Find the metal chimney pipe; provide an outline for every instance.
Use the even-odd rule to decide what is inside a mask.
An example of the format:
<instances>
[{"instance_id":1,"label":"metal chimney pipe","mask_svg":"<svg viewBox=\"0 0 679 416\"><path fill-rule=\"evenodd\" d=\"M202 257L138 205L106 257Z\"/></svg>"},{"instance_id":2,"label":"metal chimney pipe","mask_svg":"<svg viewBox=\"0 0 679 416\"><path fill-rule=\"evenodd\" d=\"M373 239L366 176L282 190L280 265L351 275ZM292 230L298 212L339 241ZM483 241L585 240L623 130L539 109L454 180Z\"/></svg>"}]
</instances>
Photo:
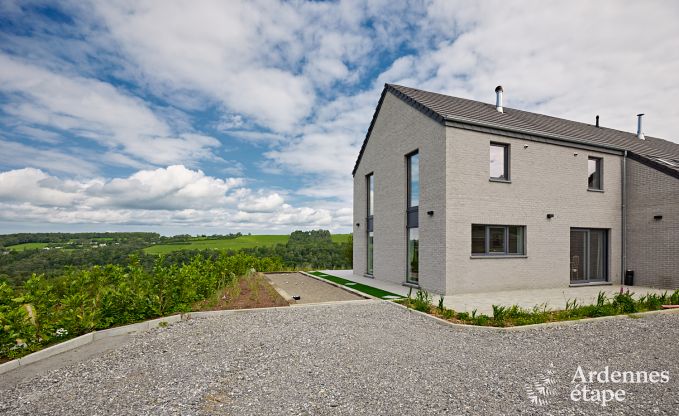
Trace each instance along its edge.
<instances>
[{"instance_id":1,"label":"metal chimney pipe","mask_svg":"<svg viewBox=\"0 0 679 416\"><path fill-rule=\"evenodd\" d=\"M497 86L495 90L496 94L496 110L501 113L503 113L502 99L503 89L501 85Z\"/></svg>"},{"instance_id":2,"label":"metal chimney pipe","mask_svg":"<svg viewBox=\"0 0 679 416\"><path fill-rule=\"evenodd\" d=\"M600 127L599 122L599 115L596 115L596 127Z\"/></svg>"},{"instance_id":3,"label":"metal chimney pipe","mask_svg":"<svg viewBox=\"0 0 679 416\"><path fill-rule=\"evenodd\" d=\"M639 139L644 140L645 140L645 137L643 133L642 126L642 118L644 115L645 114L641 113L637 115L638 119L637 136Z\"/></svg>"}]
</instances>

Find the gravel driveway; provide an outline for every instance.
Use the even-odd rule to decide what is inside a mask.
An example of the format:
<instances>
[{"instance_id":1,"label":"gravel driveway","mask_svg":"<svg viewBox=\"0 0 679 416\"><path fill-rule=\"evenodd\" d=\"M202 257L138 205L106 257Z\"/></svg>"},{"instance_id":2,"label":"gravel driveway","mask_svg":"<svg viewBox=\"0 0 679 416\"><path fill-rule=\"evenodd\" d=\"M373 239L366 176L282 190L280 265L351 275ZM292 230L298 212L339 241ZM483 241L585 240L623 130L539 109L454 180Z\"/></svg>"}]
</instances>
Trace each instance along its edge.
<instances>
[{"instance_id":1,"label":"gravel driveway","mask_svg":"<svg viewBox=\"0 0 679 416\"><path fill-rule=\"evenodd\" d=\"M415 414L630 414L634 415L675 414L679 411L679 314L652 315L639 319L620 319L510 332L443 326L428 318L383 302L368 301L241 312L212 318L187 321L136 336L122 346L87 361L57 369L0 392L0 413L16 415L143 414L220 414L243 415L320 414L410 415ZM579 365L586 371L603 371L605 366L622 371L670 371L670 382L654 384L591 384L592 389L625 389L625 402L602 405L570 401L571 381ZM549 385L553 395L535 393L547 377L555 382ZM527 385L538 397L543 404L532 404L528 398Z\"/></svg>"}]
</instances>

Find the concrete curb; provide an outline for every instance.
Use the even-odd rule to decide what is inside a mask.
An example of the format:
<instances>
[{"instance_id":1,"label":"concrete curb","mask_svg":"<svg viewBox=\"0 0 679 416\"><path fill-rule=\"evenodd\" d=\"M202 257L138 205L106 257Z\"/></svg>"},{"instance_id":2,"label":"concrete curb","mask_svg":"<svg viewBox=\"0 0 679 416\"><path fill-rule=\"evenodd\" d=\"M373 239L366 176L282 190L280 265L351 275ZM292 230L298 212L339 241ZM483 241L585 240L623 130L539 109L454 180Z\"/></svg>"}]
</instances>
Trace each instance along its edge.
<instances>
[{"instance_id":1,"label":"concrete curb","mask_svg":"<svg viewBox=\"0 0 679 416\"><path fill-rule=\"evenodd\" d=\"M178 322L182 320L182 315L178 314L142 322L88 333L80 336L54 345L0 365L0 374L13 370L19 367L31 364L74 349L101 339L127 334L142 332L154 328L159 327L162 322L169 324Z\"/></svg>"},{"instance_id":2,"label":"concrete curb","mask_svg":"<svg viewBox=\"0 0 679 416\"><path fill-rule=\"evenodd\" d=\"M335 301L311 303L299 304L292 304L288 306L265 307L259 308L237 309L220 310L212 311L189 312L182 315L182 320L197 319L215 317L226 315L236 314L255 313L265 311L296 308L315 307L326 305L331 306L336 305L356 303L366 303L365 298L360 300L349 300ZM378 299L370 299L367 301L374 301L372 300L382 301Z\"/></svg>"},{"instance_id":3,"label":"concrete curb","mask_svg":"<svg viewBox=\"0 0 679 416\"><path fill-rule=\"evenodd\" d=\"M343 285L315 276L307 272L301 271L297 272L304 275L326 283L331 285L345 290L366 299L383 300L374 296L364 293Z\"/></svg>"},{"instance_id":4,"label":"concrete curb","mask_svg":"<svg viewBox=\"0 0 679 416\"><path fill-rule=\"evenodd\" d=\"M267 274L264 274L264 275L268 282L285 301L290 305L295 304L296 302L286 291L279 287L271 280L266 277ZM276 273L279 274L283 274L281 273ZM292 274L290 273L285 273L288 274Z\"/></svg>"},{"instance_id":5,"label":"concrete curb","mask_svg":"<svg viewBox=\"0 0 679 416\"><path fill-rule=\"evenodd\" d=\"M403 308L413 313L421 315L433 320L437 323L441 325L467 329L467 330L474 329L487 330L505 332L512 332L551 327L566 326L580 324L586 324L592 322L621 319L639 319L648 315L665 314L679 313L679 309L672 309L651 311L600 317L551 322L536 324L508 327L499 327L464 324L454 323L430 314L412 309L395 302L385 301L398 307Z\"/></svg>"}]
</instances>

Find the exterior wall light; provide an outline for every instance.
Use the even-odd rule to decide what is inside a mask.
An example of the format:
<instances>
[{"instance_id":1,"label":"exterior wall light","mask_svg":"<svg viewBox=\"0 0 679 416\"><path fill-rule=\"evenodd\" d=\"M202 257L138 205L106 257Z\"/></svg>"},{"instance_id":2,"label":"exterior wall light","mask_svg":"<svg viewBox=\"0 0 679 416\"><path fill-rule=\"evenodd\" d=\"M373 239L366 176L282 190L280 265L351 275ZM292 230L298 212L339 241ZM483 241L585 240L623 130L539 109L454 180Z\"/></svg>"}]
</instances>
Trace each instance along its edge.
<instances>
[{"instance_id":1,"label":"exterior wall light","mask_svg":"<svg viewBox=\"0 0 679 416\"><path fill-rule=\"evenodd\" d=\"M547 219L551 219L554 218L555 215L552 213L548 213L546 216Z\"/></svg>"},{"instance_id":2,"label":"exterior wall light","mask_svg":"<svg viewBox=\"0 0 679 416\"><path fill-rule=\"evenodd\" d=\"M434 211L427 211L427 215L429 216L433 216L434 215Z\"/></svg>"}]
</instances>

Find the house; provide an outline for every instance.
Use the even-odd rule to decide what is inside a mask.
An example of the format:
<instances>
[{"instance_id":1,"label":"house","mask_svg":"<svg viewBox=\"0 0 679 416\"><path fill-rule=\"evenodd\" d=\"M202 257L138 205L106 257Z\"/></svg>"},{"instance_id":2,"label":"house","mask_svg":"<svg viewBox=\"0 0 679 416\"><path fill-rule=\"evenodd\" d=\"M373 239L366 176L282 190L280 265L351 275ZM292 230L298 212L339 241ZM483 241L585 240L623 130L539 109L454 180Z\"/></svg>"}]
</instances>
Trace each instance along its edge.
<instances>
[{"instance_id":1,"label":"house","mask_svg":"<svg viewBox=\"0 0 679 416\"><path fill-rule=\"evenodd\" d=\"M644 135L639 114L637 134L602 127L588 124L502 107L502 87L497 87L495 105L394 85L386 84L354 167L354 274L422 288L440 294L452 294L508 290L567 287L572 285L621 284L632 274L635 285L673 289L679 287L679 144Z\"/></svg>"}]
</instances>

